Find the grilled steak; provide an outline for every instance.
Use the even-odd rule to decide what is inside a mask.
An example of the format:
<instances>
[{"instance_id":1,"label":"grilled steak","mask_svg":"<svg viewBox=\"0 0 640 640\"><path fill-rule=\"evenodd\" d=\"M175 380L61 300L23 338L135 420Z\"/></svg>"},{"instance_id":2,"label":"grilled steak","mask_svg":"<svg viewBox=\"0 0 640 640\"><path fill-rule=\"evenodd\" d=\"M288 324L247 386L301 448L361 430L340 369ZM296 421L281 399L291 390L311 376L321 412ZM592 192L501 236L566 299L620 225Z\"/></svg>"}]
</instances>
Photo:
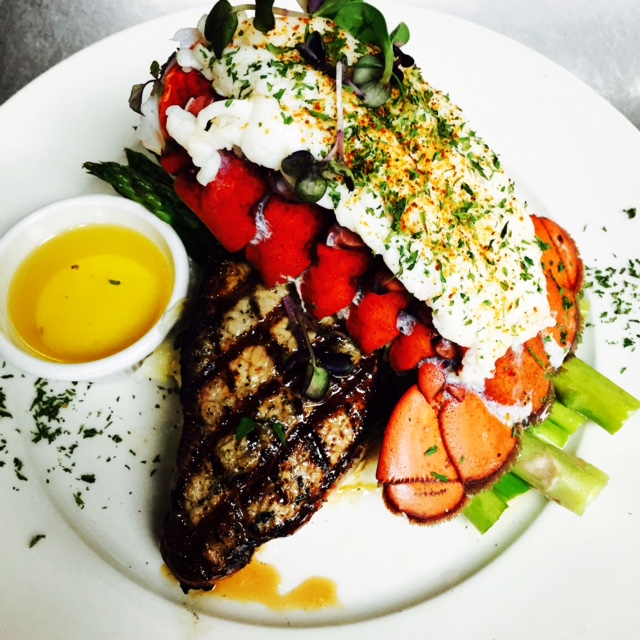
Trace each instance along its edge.
<instances>
[{"instance_id":1,"label":"grilled steak","mask_svg":"<svg viewBox=\"0 0 640 640\"><path fill-rule=\"evenodd\" d=\"M364 451L367 411L380 365L376 356L363 356L345 336L335 331L309 333L315 354L348 354L355 365L349 373L333 377L326 397L314 403L303 394L305 363L298 361L308 350L287 313L285 298L296 296L295 287L287 284L268 290L250 266L229 260L215 265L203 284L193 322L181 339L182 400L184 420L171 496L171 504L161 536L161 555L184 589L211 589L216 581L240 569L250 561L256 548L272 538L290 535L308 521L343 475Z\"/></svg>"}]
</instances>

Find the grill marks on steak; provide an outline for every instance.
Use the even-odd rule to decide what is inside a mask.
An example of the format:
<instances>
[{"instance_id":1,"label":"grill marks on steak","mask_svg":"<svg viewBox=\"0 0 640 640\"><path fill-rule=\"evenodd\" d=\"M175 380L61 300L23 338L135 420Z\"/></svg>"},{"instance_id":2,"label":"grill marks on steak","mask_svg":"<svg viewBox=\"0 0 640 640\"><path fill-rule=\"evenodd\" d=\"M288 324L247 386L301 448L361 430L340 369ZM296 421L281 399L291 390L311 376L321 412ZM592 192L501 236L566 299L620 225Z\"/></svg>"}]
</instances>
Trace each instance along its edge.
<instances>
[{"instance_id":1,"label":"grill marks on steak","mask_svg":"<svg viewBox=\"0 0 640 640\"><path fill-rule=\"evenodd\" d=\"M312 336L314 347L327 348L327 340L334 349L349 353L356 365L349 375L333 379L327 397L317 404L307 400L300 391L300 371L294 365L299 347L283 303L285 297L296 294L292 285L283 285L270 290L261 285L259 277L247 264L224 260L204 279L194 321L181 340L182 398L184 425L179 450L170 507L161 536L161 549L164 560L185 589L210 589L215 582L248 564L256 548L272 538L289 535L305 523L321 505L327 495L363 451L367 408L373 392L378 369L377 357L364 357L350 341L336 334ZM257 426L240 440L235 432L243 416L252 418ZM286 443L281 442L273 423L283 426Z\"/></svg>"}]
</instances>

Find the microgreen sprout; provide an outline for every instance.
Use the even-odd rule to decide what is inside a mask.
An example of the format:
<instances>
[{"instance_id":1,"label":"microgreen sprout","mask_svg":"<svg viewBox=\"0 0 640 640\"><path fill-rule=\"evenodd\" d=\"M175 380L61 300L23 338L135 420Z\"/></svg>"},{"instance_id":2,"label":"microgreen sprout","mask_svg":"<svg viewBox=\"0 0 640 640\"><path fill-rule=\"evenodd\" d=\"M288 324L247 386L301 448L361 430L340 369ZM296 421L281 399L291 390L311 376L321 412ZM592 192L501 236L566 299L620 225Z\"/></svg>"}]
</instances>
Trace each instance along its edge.
<instances>
[{"instance_id":1,"label":"microgreen sprout","mask_svg":"<svg viewBox=\"0 0 640 640\"><path fill-rule=\"evenodd\" d=\"M231 42L236 32L238 25L238 13L250 10L256 11L253 23L256 29L264 33L268 32L275 27L275 15L306 17L308 14L273 7L274 0L257 0L255 4L246 4L233 6L226 0L218 0L208 15L205 23L204 36L212 45L215 56L220 59L224 50Z\"/></svg>"},{"instance_id":2,"label":"microgreen sprout","mask_svg":"<svg viewBox=\"0 0 640 640\"><path fill-rule=\"evenodd\" d=\"M275 15L307 17L311 15L329 18L360 41L379 48L381 52L380 57L364 56L366 60L357 64L359 81L348 77L346 66L341 69L342 81L350 86L368 107L376 108L385 103L391 95L391 81L395 80L401 88L403 77L401 67L414 66L413 58L401 52L399 48L409 41L409 30L405 23L400 23L390 35L383 14L376 8L361 0L313 0L306 3L307 14L273 7L274 0L257 0L255 4L231 5L228 0L218 0L207 17L203 35L210 42L215 56L220 59L225 48L231 43L238 27L238 13L248 10L255 10L253 25L258 30L266 34L275 27ZM337 72L327 60L325 47L320 34L309 34L305 42L296 47L305 60L332 77L337 77ZM372 59L378 60L374 65Z\"/></svg>"},{"instance_id":3,"label":"microgreen sprout","mask_svg":"<svg viewBox=\"0 0 640 640\"><path fill-rule=\"evenodd\" d=\"M290 321L294 327L297 335L301 337L308 351L309 360L307 364L303 386L305 395L311 400L317 401L323 399L329 387L330 378L328 370L318 363L314 350L305 325L305 320L300 309L291 296L287 296L284 300L284 306Z\"/></svg>"}]
</instances>

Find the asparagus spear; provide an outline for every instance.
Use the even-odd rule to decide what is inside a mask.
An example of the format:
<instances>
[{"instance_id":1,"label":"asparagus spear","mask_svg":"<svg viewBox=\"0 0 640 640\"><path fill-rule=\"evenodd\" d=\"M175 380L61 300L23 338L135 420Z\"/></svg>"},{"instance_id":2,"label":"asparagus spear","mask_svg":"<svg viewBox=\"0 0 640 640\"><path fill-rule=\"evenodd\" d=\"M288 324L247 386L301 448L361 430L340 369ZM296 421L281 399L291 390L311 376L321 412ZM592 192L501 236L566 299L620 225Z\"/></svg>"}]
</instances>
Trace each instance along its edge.
<instances>
[{"instance_id":1,"label":"asparagus spear","mask_svg":"<svg viewBox=\"0 0 640 640\"><path fill-rule=\"evenodd\" d=\"M140 203L159 218L173 227L183 242L190 257L198 264L204 264L209 254L217 249L217 243L213 236L195 214L182 202L173 189L173 180L163 169L144 154L126 148L128 166L115 162L85 162L82 168L111 185L120 195Z\"/></svg>"},{"instance_id":2,"label":"asparagus spear","mask_svg":"<svg viewBox=\"0 0 640 640\"><path fill-rule=\"evenodd\" d=\"M602 490L608 482L608 477L605 473L583 460L550 444L546 443L529 431L524 431L522 435L522 447L518 459L510 471L529 484L543 495L579 515L583 514L587 506Z\"/></svg>"},{"instance_id":3,"label":"asparagus spear","mask_svg":"<svg viewBox=\"0 0 640 640\"><path fill-rule=\"evenodd\" d=\"M563 367L554 381L557 397L547 420L536 427L532 427L523 437L521 454L510 475L531 483L544 494L547 490L542 479L532 475L533 459L542 467L554 472L557 481L554 486L562 492L569 486L573 496L567 500L557 500L562 504L571 505L576 513L580 513L606 484L606 476L589 464L550 446L563 447L570 436L590 419L613 434L640 408L640 402L621 388L578 358L572 358ZM474 498L464 513L483 534L502 514L503 510L496 509L494 500L481 495ZM501 493L502 480L486 493L496 492L507 502L515 496ZM535 457L534 452L541 454L541 446L545 447L545 457ZM547 440L547 444L540 445L541 440ZM524 459L524 467L519 466Z\"/></svg>"},{"instance_id":4,"label":"asparagus spear","mask_svg":"<svg viewBox=\"0 0 640 640\"><path fill-rule=\"evenodd\" d=\"M565 406L587 417L611 434L615 433L621 428L631 415L640 409L640 401L635 398L584 362L577 358L571 358L563 366L559 374L554 380L554 387L557 396Z\"/></svg>"}]
</instances>

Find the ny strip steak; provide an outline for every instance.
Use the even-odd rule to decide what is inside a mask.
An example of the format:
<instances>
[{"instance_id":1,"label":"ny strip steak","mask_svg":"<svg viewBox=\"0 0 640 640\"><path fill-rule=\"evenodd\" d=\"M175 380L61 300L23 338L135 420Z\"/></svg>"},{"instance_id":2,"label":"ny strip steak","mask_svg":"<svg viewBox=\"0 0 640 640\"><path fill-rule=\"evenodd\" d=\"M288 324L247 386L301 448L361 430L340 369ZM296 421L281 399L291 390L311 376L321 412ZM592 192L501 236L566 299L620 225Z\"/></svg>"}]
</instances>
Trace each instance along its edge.
<instances>
[{"instance_id":1,"label":"ny strip steak","mask_svg":"<svg viewBox=\"0 0 640 640\"><path fill-rule=\"evenodd\" d=\"M344 334L332 327L307 332L319 360L348 356L354 364L352 370L332 377L328 392L321 401L310 401L302 391L308 346L287 311L285 300L298 300L294 285L283 285L270 289L262 285L258 273L245 263L225 260L213 264L204 278L192 322L180 339L182 388L181 395L184 422L170 497L170 506L161 535L161 556L186 592L191 589L212 589L216 581L237 571L249 563L256 549L270 539L289 535L305 524L348 470L362 456L373 413L370 407L380 368L378 356L364 356Z\"/></svg>"}]
</instances>

